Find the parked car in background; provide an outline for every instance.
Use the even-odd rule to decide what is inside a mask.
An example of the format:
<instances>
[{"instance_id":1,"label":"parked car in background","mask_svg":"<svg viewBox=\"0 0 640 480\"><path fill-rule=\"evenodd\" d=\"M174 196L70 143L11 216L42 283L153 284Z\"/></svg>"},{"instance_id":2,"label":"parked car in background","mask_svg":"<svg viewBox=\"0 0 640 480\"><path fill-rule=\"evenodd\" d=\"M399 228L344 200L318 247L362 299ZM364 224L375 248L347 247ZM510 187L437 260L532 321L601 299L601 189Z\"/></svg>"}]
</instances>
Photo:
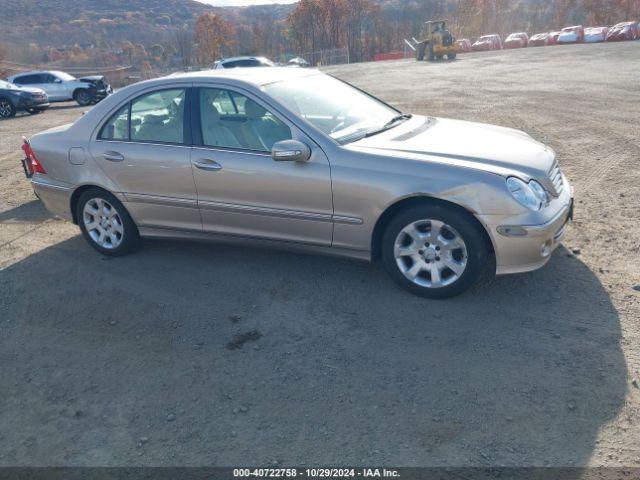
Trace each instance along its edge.
<instances>
[{"instance_id":1,"label":"parked car in background","mask_svg":"<svg viewBox=\"0 0 640 480\"><path fill-rule=\"evenodd\" d=\"M504 42L504 48L506 49L523 48L528 47L529 43L529 38L527 33L523 32L513 33L508 36Z\"/></svg>"},{"instance_id":2,"label":"parked car in background","mask_svg":"<svg viewBox=\"0 0 640 480\"><path fill-rule=\"evenodd\" d=\"M288 66L304 68L306 68L310 66L309 64L304 58L300 57L297 57L290 59L287 63Z\"/></svg>"},{"instance_id":3,"label":"parked car in background","mask_svg":"<svg viewBox=\"0 0 640 480\"><path fill-rule=\"evenodd\" d=\"M485 35L480 37L472 46L472 51L481 51L498 50L502 49L502 42L500 36L497 34L491 34L489 35Z\"/></svg>"},{"instance_id":4,"label":"parked car in background","mask_svg":"<svg viewBox=\"0 0 640 480\"><path fill-rule=\"evenodd\" d=\"M61 71L30 71L9 77L9 81L19 86L38 88L44 90L51 102L61 102L75 100L80 106L86 106L100 101L113 92L112 88L105 81L104 76L90 76L78 78Z\"/></svg>"},{"instance_id":5,"label":"parked car in background","mask_svg":"<svg viewBox=\"0 0 640 480\"><path fill-rule=\"evenodd\" d=\"M456 41L457 44L460 52L465 53L471 52L472 50L472 42L468 39L467 38L463 38Z\"/></svg>"},{"instance_id":6,"label":"parked car in background","mask_svg":"<svg viewBox=\"0 0 640 480\"><path fill-rule=\"evenodd\" d=\"M550 35L549 38L548 45L554 45L558 44L558 42L559 36L564 32L560 31L553 31L548 34Z\"/></svg>"},{"instance_id":7,"label":"parked car in background","mask_svg":"<svg viewBox=\"0 0 640 480\"><path fill-rule=\"evenodd\" d=\"M558 44L582 43L584 40L584 28L581 26L572 26L563 28L558 38Z\"/></svg>"},{"instance_id":8,"label":"parked car in background","mask_svg":"<svg viewBox=\"0 0 640 480\"><path fill-rule=\"evenodd\" d=\"M226 59L222 59L215 62L213 68L218 69L245 68L250 67L272 67L276 66L274 62L264 57L246 56L239 57L234 57Z\"/></svg>"},{"instance_id":9,"label":"parked car in background","mask_svg":"<svg viewBox=\"0 0 640 480\"><path fill-rule=\"evenodd\" d=\"M529 47L545 46L549 45L551 40L551 34L547 32L543 33L539 33L534 35L530 37L529 42Z\"/></svg>"},{"instance_id":10,"label":"parked car in background","mask_svg":"<svg viewBox=\"0 0 640 480\"><path fill-rule=\"evenodd\" d=\"M49 101L47 95L43 90L36 88L21 87L5 81L0 80L0 118L7 118L12 117L19 111L26 111L32 114L41 113L49 107Z\"/></svg>"},{"instance_id":11,"label":"parked car in background","mask_svg":"<svg viewBox=\"0 0 640 480\"><path fill-rule=\"evenodd\" d=\"M141 237L173 237L214 240L328 253L369 260L380 260L394 280L409 291L426 297L443 298L461 293L487 275L532 271L545 265L564 236L572 214L572 189L559 168L554 151L523 132L511 128L403 113L368 94L315 69L275 68L226 72L207 71L174 75L124 87L71 124L40 133L23 145L25 170L38 196L50 211L78 224L88 243L103 255L121 255L133 250Z\"/></svg>"},{"instance_id":12,"label":"parked car in background","mask_svg":"<svg viewBox=\"0 0 640 480\"><path fill-rule=\"evenodd\" d=\"M590 27L585 29L584 34L584 43L592 43L605 42L608 31L608 27Z\"/></svg>"},{"instance_id":13,"label":"parked car in background","mask_svg":"<svg viewBox=\"0 0 640 480\"><path fill-rule=\"evenodd\" d=\"M606 41L620 41L635 40L640 39L640 24L637 22L623 22L617 24L609 29L606 37Z\"/></svg>"}]
</instances>

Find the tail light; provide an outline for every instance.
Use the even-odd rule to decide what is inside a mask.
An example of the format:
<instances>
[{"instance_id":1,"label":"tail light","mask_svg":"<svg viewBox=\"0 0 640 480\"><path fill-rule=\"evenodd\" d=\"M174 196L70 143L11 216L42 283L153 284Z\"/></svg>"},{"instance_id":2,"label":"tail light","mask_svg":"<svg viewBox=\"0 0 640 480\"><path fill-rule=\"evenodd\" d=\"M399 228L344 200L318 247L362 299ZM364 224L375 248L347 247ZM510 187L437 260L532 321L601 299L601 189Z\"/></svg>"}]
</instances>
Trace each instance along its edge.
<instances>
[{"instance_id":1,"label":"tail light","mask_svg":"<svg viewBox=\"0 0 640 480\"><path fill-rule=\"evenodd\" d=\"M31 176L36 173L41 174L46 174L46 172L42 165L37 158L30 145L27 139L23 137L23 143L21 147L25 155L25 158L23 163L28 171L29 175L27 176Z\"/></svg>"}]
</instances>

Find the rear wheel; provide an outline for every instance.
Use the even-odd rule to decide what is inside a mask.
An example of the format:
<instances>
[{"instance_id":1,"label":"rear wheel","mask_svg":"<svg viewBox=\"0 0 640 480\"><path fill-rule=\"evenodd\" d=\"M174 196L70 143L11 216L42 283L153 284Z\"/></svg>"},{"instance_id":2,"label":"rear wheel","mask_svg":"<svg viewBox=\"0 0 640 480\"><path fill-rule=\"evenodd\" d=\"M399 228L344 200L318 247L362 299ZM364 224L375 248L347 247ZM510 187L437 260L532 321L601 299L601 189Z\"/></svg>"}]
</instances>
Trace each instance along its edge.
<instances>
[{"instance_id":1,"label":"rear wheel","mask_svg":"<svg viewBox=\"0 0 640 480\"><path fill-rule=\"evenodd\" d=\"M77 103L81 106L86 106L90 105L92 101L92 97L90 93L87 89L80 89L75 92L74 97Z\"/></svg>"},{"instance_id":2,"label":"rear wheel","mask_svg":"<svg viewBox=\"0 0 640 480\"><path fill-rule=\"evenodd\" d=\"M491 257L481 228L466 215L453 208L437 205L426 205L412 208L396 216L387 227L382 240L382 258L386 269L390 275L400 286L419 296L436 299L452 297L463 292L477 282L479 278L490 271Z\"/></svg>"},{"instance_id":3,"label":"rear wheel","mask_svg":"<svg viewBox=\"0 0 640 480\"><path fill-rule=\"evenodd\" d=\"M93 248L104 255L117 256L126 254L139 244L140 239L137 227L120 201L113 195L105 191L97 189L91 189L81 194L76 207L76 219L85 238Z\"/></svg>"},{"instance_id":4,"label":"rear wheel","mask_svg":"<svg viewBox=\"0 0 640 480\"><path fill-rule=\"evenodd\" d=\"M0 118L9 118L15 116L16 110L14 106L8 99L4 98L0 98Z\"/></svg>"}]
</instances>

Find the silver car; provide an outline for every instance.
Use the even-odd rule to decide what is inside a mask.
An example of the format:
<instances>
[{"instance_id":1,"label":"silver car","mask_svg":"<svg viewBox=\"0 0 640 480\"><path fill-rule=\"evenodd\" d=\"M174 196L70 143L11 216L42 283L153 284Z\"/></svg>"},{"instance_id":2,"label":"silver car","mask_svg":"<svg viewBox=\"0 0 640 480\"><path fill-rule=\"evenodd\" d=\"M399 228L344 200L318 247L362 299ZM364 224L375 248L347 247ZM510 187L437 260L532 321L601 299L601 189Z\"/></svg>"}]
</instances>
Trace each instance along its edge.
<instances>
[{"instance_id":1,"label":"silver car","mask_svg":"<svg viewBox=\"0 0 640 480\"><path fill-rule=\"evenodd\" d=\"M8 81L22 87L27 87L38 88L45 91L48 97L51 102L62 102L74 100L81 106L87 106L100 101L113 92L111 86L106 83L104 76L98 75L77 78L67 73L59 71L33 71L21 73L10 77Z\"/></svg>"},{"instance_id":2,"label":"silver car","mask_svg":"<svg viewBox=\"0 0 640 480\"><path fill-rule=\"evenodd\" d=\"M345 83L314 70L275 67L186 73L139 83L117 91L72 124L34 135L23 147L26 153L25 168L36 193L51 212L77 223L90 245L104 255L121 255L133 249L143 237L210 239L320 252L382 262L393 279L411 292L436 299L461 293L485 274L509 274L542 268L563 237L573 209L572 189L558 166L554 152L525 133L508 128L433 117L406 114Z\"/></svg>"}]
</instances>

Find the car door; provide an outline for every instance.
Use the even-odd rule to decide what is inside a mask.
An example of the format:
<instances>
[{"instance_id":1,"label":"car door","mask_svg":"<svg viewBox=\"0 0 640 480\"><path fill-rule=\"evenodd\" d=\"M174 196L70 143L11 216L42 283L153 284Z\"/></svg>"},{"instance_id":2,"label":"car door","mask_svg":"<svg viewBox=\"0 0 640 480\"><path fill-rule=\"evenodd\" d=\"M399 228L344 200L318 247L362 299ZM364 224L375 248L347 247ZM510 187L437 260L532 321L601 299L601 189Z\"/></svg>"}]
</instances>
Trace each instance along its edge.
<instances>
[{"instance_id":1,"label":"car door","mask_svg":"<svg viewBox=\"0 0 640 480\"><path fill-rule=\"evenodd\" d=\"M117 186L125 198L129 209L137 224L143 227L202 231L202 229L190 159L190 129L187 102L188 88L176 87L147 92L121 106L101 127L97 135L90 145L91 155L105 173Z\"/></svg>"},{"instance_id":2,"label":"car door","mask_svg":"<svg viewBox=\"0 0 640 480\"><path fill-rule=\"evenodd\" d=\"M42 80L42 84L36 85L39 88L41 88L46 91L51 101L61 101L66 100L69 98L66 93L64 83L63 85L63 80L50 73L41 74Z\"/></svg>"},{"instance_id":3,"label":"car door","mask_svg":"<svg viewBox=\"0 0 640 480\"><path fill-rule=\"evenodd\" d=\"M276 114L264 103L251 93L221 86L200 86L195 91L193 107L193 130L194 146L191 157L204 231L209 232L326 245L331 245L333 228L332 220L333 210L329 161L323 152L295 126ZM292 138L302 141L311 147L311 158L306 162L273 161L270 152L273 142Z\"/></svg>"}]
</instances>

